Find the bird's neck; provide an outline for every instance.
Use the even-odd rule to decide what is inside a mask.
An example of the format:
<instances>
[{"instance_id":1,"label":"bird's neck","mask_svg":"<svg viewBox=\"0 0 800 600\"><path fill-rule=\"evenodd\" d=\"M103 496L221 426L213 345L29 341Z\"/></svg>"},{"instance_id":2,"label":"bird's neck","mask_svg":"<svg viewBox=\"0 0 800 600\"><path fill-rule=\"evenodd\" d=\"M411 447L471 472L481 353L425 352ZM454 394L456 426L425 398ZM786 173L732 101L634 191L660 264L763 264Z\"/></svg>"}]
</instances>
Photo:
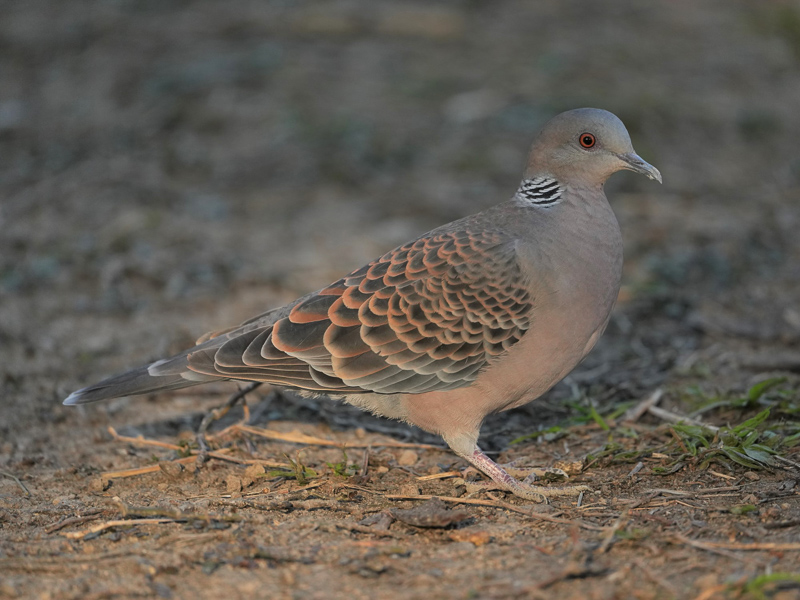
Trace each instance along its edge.
<instances>
[{"instance_id":1,"label":"bird's neck","mask_svg":"<svg viewBox=\"0 0 800 600\"><path fill-rule=\"evenodd\" d=\"M528 178L523 179L515 195L515 200L524 205L543 207L549 207L555 205L561 201L564 189L563 185L558 179L548 176L540 176L536 177Z\"/></svg>"},{"instance_id":2,"label":"bird's neck","mask_svg":"<svg viewBox=\"0 0 800 600\"><path fill-rule=\"evenodd\" d=\"M532 177L525 177L521 182L513 199L524 206L547 208L559 204L565 196L565 192L568 188L579 197L604 197L603 190L603 183L592 185L575 183L548 175L541 175Z\"/></svg>"}]
</instances>

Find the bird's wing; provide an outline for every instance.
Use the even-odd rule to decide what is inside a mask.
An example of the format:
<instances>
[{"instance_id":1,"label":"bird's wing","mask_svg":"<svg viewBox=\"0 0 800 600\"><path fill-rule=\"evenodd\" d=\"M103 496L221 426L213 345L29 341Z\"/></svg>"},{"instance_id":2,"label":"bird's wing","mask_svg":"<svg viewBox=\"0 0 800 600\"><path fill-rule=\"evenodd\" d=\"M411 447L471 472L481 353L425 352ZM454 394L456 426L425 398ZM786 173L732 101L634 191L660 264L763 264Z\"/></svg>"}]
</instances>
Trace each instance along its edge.
<instances>
[{"instance_id":1,"label":"bird's wing","mask_svg":"<svg viewBox=\"0 0 800 600\"><path fill-rule=\"evenodd\" d=\"M386 254L327 287L296 302L285 316L225 333L210 347L200 346L188 354L188 368L201 375L270 382L310 390L338 393L417 393L458 388L474 380L482 368L518 341L527 329L533 301L518 263L514 240L502 232L463 229L435 231Z\"/></svg>"}]
</instances>

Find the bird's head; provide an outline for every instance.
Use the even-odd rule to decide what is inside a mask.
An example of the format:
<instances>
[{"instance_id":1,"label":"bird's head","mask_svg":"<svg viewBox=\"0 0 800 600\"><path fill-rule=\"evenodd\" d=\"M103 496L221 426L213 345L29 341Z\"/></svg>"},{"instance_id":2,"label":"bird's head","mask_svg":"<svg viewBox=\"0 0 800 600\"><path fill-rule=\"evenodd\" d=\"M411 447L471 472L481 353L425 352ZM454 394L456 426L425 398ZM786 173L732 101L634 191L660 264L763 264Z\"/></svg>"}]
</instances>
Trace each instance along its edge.
<instances>
[{"instance_id":1,"label":"bird's head","mask_svg":"<svg viewBox=\"0 0 800 600\"><path fill-rule=\"evenodd\" d=\"M554 177L564 183L576 182L591 185L602 185L611 174L621 170L631 170L645 175L649 178L662 182L661 174L657 169L638 156L634 150L627 130L620 119L608 111L591 108L582 108L561 113L547 122L532 146L525 174L525 178Z\"/></svg>"}]
</instances>

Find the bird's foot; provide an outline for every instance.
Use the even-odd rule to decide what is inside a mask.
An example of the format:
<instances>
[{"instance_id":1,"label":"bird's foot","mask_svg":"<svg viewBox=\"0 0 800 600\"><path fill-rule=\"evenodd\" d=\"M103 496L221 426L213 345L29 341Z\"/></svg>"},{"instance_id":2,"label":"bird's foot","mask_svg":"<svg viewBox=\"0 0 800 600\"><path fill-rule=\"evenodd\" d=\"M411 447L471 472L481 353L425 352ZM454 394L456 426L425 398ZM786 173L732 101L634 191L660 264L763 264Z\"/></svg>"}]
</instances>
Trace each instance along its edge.
<instances>
[{"instance_id":1,"label":"bird's foot","mask_svg":"<svg viewBox=\"0 0 800 600\"><path fill-rule=\"evenodd\" d=\"M489 481L471 482L465 481L466 490L468 494L476 493L482 491L501 490L508 491L521 498L534 501L538 503L547 502L548 498L561 497L578 497L581 493L591 490L588 486L583 485L571 486L539 486L517 480L513 478L511 482L501 484L493 480Z\"/></svg>"},{"instance_id":2,"label":"bird's foot","mask_svg":"<svg viewBox=\"0 0 800 600\"><path fill-rule=\"evenodd\" d=\"M586 486L549 486L533 485L534 481L553 479L562 480L569 478L563 470L555 468L526 468L510 467L506 468L494 462L477 447L469 459L474 467L491 478L491 481L477 482L465 482L467 493L473 493L485 490L494 490L498 489L508 491L519 497L538 502L545 502L548 498L559 497L575 497L590 489ZM520 481L513 476L523 477L524 481Z\"/></svg>"}]
</instances>

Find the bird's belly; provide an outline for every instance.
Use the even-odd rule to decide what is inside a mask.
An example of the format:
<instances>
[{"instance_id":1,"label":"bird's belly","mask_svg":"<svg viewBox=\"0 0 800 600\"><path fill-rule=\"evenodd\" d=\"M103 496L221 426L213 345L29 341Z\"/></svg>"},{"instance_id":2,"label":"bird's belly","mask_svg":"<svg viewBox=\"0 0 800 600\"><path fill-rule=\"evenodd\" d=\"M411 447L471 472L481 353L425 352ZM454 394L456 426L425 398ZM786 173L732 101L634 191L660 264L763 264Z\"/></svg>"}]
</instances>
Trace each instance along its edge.
<instances>
[{"instance_id":1,"label":"bird's belly","mask_svg":"<svg viewBox=\"0 0 800 600\"><path fill-rule=\"evenodd\" d=\"M379 414L403 419L431 432L442 434L455 431L474 431L487 415L521 406L539 397L569 373L591 349L605 327L613 301L604 303L593 302L591 306L565 305L562 310L544 310L517 344L478 375L471 385L447 391L403 395L398 404L391 403L394 409L393 414L388 414L381 401L370 399L365 407Z\"/></svg>"},{"instance_id":2,"label":"bird's belly","mask_svg":"<svg viewBox=\"0 0 800 600\"><path fill-rule=\"evenodd\" d=\"M482 387L486 394L496 399L494 413L524 405L545 393L575 368L594 346L606 328L616 295L618 285L612 280L606 293L591 297L589 301L581 302L572 300L542 311L532 321L531 326L519 342L509 350L509 354L482 372L476 384Z\"/></svg>"}]
</instances>

